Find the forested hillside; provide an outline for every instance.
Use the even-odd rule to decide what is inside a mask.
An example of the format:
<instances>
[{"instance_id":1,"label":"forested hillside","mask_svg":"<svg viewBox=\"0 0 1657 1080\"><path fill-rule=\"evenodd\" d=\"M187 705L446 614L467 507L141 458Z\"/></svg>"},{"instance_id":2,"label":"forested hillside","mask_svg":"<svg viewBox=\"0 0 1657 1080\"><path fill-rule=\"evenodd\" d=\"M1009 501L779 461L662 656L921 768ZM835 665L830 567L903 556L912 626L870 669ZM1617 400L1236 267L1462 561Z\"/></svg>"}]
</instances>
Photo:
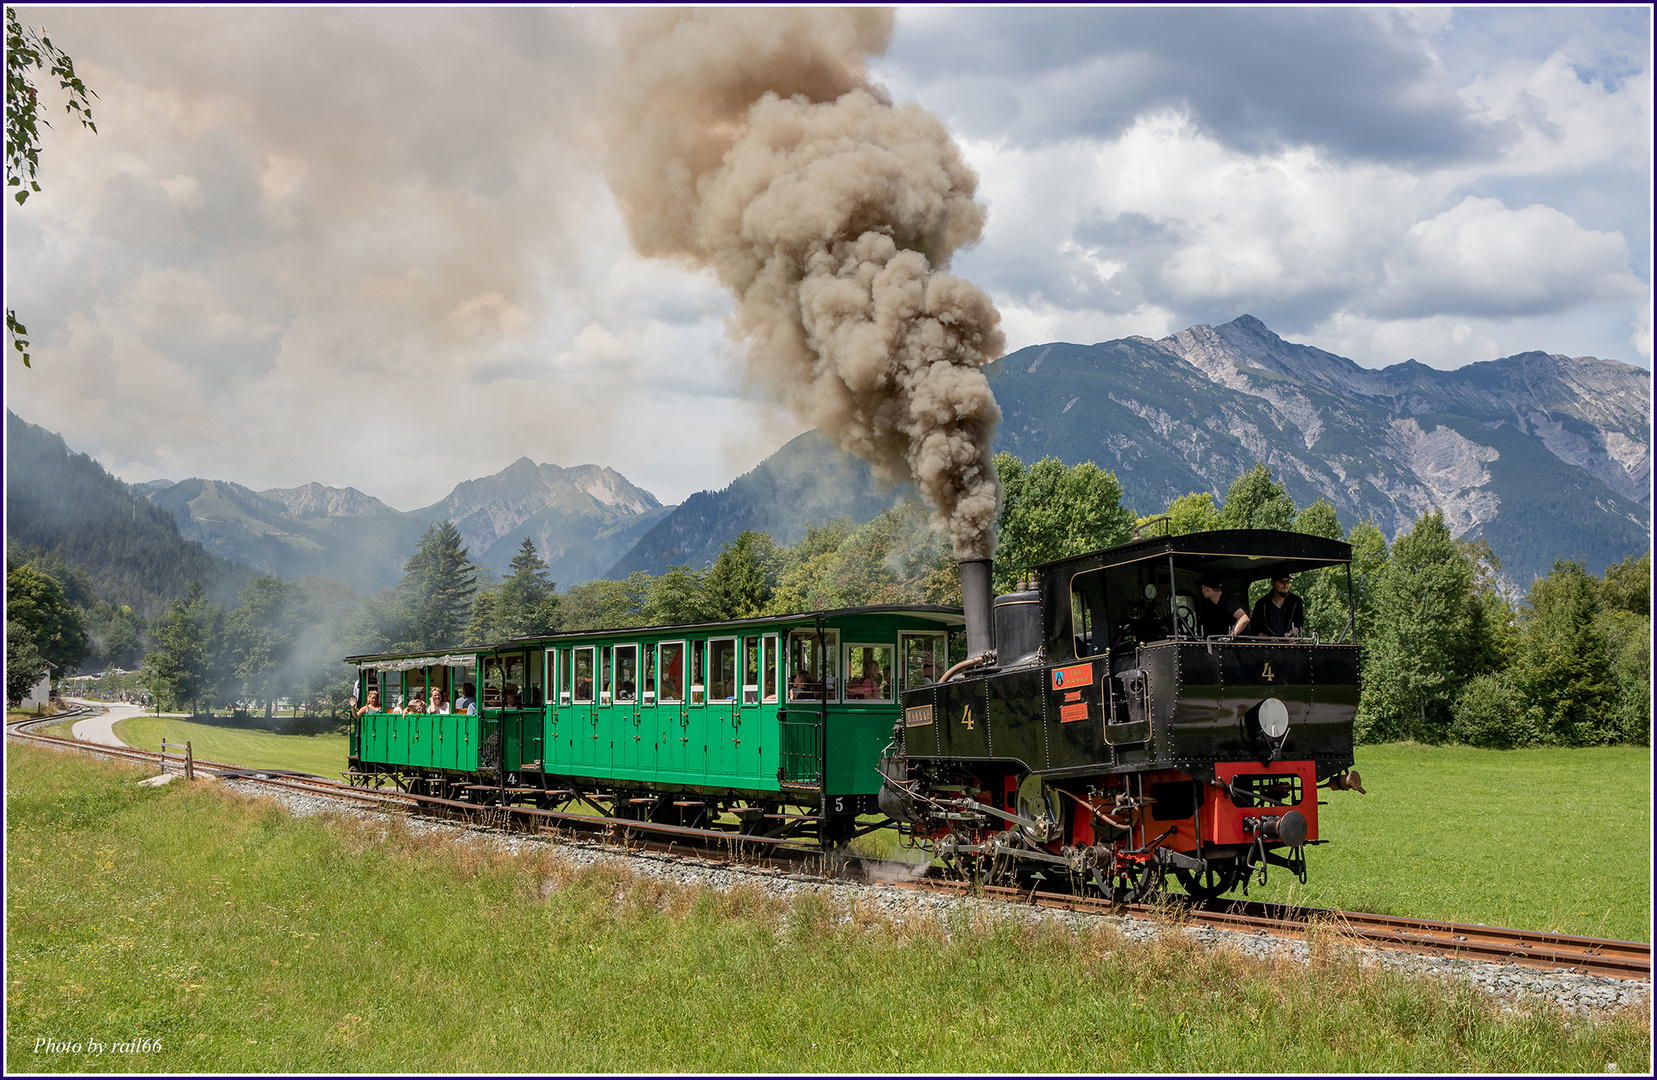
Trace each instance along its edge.
<instances>
[{"instance_id":1,"label":"forested hillside","mask_svg":"<svg viewBox=\"0 0 1657 1080\"><path fill-rule=\"evenodd\" d=\"M210 598L231 601L249 577L248 571L181 537L172 516L83 454L73 453L61 437L24 421L8 410L6 483L8 562L16 544L21 551L58 552L65 563L84 572L102 601L127 606L147 621L162 614L174 598L184 595L192 580L200 580Z\"/></svg>"}]
</instances>

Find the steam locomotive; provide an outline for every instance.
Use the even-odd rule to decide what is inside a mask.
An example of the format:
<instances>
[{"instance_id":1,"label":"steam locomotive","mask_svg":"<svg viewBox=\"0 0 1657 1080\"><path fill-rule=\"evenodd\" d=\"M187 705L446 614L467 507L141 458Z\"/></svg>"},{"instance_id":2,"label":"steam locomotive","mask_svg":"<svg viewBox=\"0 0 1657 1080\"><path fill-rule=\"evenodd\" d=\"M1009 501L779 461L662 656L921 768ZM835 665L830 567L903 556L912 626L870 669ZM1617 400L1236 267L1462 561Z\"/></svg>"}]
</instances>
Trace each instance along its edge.
<instances>
[{"instance_id":1,"label":"steam locomotive","mask_svg":"<svg viewBox=\"0 0 1657 1080\"><path fill-rule=\"evenodd\" d=\"M969 658L936 685L907 692L892 748L882 759L880 809L905 832L929 843L943 860L992 875L1036 871L1083 877L1107 895L1130 902L1150 895L1170 872L1189 895L1208 899L1233 890L1253 870L1276 864L1305 879L1305 845L1318 843L1318 787L1363 791L1353 760L1353 722L1359 695L1358 650L1351 640L1350 547L1340 541L1276 531L1218 531L1139 541L1040 566L1031 588L989 600L989 562L961 564ZM1348 620L1337 641L1203 634L1197 598L1204 583L1244 597L1251 582L1346 566Z\"/></svg>"},{"instance_id":2,"label":"steam locomotive","mask_svg":"<svg viewBox=\"0 0 1657 1080\"><path fill-rule=\"evenodd\" d=\"M1359 663L1350 619L1335 641L1205 634L1197 614L1200 583L1245 597L1250 582L1348 567L1351 549L1339 541L1274 531L1219 531L1141 540L1037 567L1027 588L992 598L989 560L962 562L963 607L879 606L689 625L557 634L448 653L357 656L360 698L375 690L381 706L354 719L347 774L353 781L477 803L518 803L595 815L625 827L840 848L859 835L886 828L964 873L983 879L1059 879L1126 901L1143 899L1173 878L1193 897L1218 897L1272 864L1305 878L1305 847L1318 842L1318 790L1362 790L1352 757ZM429 701L452 702L471 689L474 710L430 711Z\"/></svg>"}]
</instances>

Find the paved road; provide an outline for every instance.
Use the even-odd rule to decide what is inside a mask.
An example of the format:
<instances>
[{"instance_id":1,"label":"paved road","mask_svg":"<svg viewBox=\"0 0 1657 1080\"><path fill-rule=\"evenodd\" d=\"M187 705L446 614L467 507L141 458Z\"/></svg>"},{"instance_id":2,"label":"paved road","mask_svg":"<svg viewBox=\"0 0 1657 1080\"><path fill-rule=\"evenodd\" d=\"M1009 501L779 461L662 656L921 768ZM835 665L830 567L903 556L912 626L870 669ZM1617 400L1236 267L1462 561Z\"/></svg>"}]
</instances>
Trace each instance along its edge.
<instances>
[{"instance_id":1,"label":"paved road","mask_svg":"<svg viewBox=\"0 0 1657 1080\"><path fill-rule=\"evenodd\" d=\"M140 707L132 704L100 702L78 699L68 699L76 703L100 707L107 710L97 716L77 721L72 728L72 734L75 740L110 746L123 746L127 745L114 735L113 725L117 722L145 711Z\"/></svg>"}]
</instances>

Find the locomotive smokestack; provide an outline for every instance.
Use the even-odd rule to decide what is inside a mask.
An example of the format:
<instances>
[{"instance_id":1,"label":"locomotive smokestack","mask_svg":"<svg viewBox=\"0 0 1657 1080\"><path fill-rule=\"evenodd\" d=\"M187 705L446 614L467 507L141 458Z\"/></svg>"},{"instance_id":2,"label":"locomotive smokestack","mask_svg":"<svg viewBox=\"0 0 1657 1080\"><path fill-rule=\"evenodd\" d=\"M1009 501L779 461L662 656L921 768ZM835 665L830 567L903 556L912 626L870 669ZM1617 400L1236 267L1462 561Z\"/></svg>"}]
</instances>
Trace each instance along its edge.
<instances>
[{"instance_id":1,"label":"locomotive smokestack","mask_svg":"<svg viewBox=\"0 0 1657 1080\"><path fill-rule=\"evenodd\" d=\"M968 658L975 658L991 650L994 644L992 636L992 582L993 560L987 559L961 560L958 564L961 581L967 640Z\"/></svg>"}]
</instances>

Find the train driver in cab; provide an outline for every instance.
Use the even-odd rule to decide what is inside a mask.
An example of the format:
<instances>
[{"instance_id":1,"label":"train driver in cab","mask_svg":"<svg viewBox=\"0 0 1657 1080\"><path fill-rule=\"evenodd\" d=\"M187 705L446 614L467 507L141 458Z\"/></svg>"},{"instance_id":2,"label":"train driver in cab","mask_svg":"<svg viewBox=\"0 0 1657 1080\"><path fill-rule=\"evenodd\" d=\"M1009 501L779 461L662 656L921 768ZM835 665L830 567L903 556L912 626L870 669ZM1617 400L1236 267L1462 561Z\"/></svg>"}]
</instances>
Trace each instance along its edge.
<instances>
[{"instance_id":1,"label":"train driver in cab","mask_svg":"<svg viewBox=\"0 0 1657 1080\"><path fill-rule=\"evenodd\" d=\"M1255 634L1281 638L1291 638L1299 636L1305 623L1305 611L1302 599L1290 590L1291 583L1289 575L1272 578L1271 589L1256 605L1250 619Z\"/></svg>"},{"instance_id":2,"label":"train driver in cab","mask_svg":"<svg viewBox=\"0 0 1657 1080\"><path fill-rule=\"evenodd\" d=\"M1202 597L1198 604L1198 614L1205 637L1241 635L1249 626L1250 617L1245 607L1236 597L1223 592L1218 581L1207 578L1199 584Z\"/></svg>"}]
</instances>

